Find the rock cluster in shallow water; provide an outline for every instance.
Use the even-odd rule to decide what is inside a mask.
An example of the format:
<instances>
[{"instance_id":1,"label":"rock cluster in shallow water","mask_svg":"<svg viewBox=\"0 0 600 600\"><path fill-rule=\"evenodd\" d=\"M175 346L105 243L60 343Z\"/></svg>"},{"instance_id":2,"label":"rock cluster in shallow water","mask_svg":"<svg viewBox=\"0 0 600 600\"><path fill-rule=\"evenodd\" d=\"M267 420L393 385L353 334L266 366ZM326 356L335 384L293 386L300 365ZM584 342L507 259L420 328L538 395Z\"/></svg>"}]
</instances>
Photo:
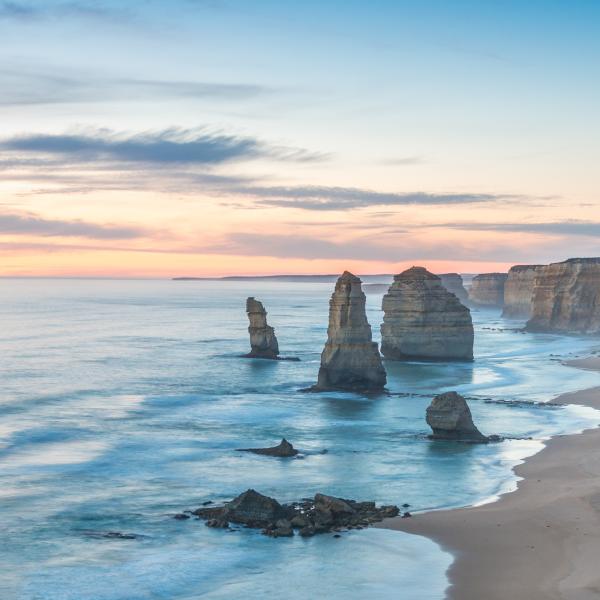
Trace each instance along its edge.
<instances>
[{"instance_id":1,"label":"rock cluster in shallow water","mask_svg":"<svg viewBox=\"0 0 600 600\"><path fill-rule=\"evenodd\" d=\"M372 341L372 332L366 316L365 305L366 299L361 287L361 279L346 271L338 279L330 300L328 338L321 356L321 361L317 383L312 390L341 390L369 392L382 390L386 383L386 374L376 343Z\"/></svg>"},{"instance_id":2,"label":"rock cluster in shallow water","mask_svg":"<svg viewBox=\"0 0 600 600\"><path fill-rule=\"evenodd\" d=\"M377 507L375 502L358 502L321 494L315 494L314 498L287 504L281 504L276 500L250 489L223 506L197 509L191 513L205 520L208 527L227 528L232 523L244 525L248 527L261 529L263 534L273 537L293 536L296 529L300 535L307 537L312 535L345 529L363 528L389 517L396 517L399 513L398 507L392 505Z\"/></svg>"},{"instance_id":3,"label":"rock cluster in shallow water","mask_svg":"<svg viewBox=\"0 0 600 600\"><path fill-rule=\"evenodd\" d=\"M426 411L426 420L433 432L430 437L434 439L473 442L486 442L490 439L483 435L473 423L471 412L465 399L456 392L452 391L435 396Z\"/></svg>"},{"instance_id":4,"label":"rock cluster in shallow water","mask_svg":"<svg viewBox=\"0 0 600 600\"><path fill-rule=\"evenodd\" d=\"M246 303L246 310L249 320L249 325L248 329L250 336L251 351L246 356L250 358L256 358L277 359L279 356L279 351L278 342L273 328L267 324L267 313L262 303L254 298L248 297Z\"/></svg>"},{"instance_id":5,"label":"rock cluster in shallow water","mask_svg":"<svg viewBox=\"0 0 600 600\"><path fill-rule=\"evenodd\" d=\"M504 288L507 277L507 273L486 273L477 275L473 278L469 292L469 299L472 304L480 306L491 307L502 307L504 303Z\"/></svg>"},{"instance_id":6,"label":"rock cluster in shallow water","mask_svg":"<svg viewBox=\"0 0 600 600\"><path fill-rule=\"evenodd\" d=\"M555 263L539 268L536 273L532 302L531 317L526 326L527 331L552 331L568 333L600 334L600 258L575 258L559 263Z\"/></svg>"},{"instance_id":7,"label":"rock cluster in shallow water","mask_svg":"<svg viewBox=\"0 0 600 600\"><path fill-rule=\"evenodd\" d=\"M515 265L509 269L506 281L504 287L504 305L502 316L508 318L529 318L531 314L534 287L536 275L542 267L542 265Z\"/></svg>"},{"instance_id":8,"label":"rock cluster in shallow water","mask_svg":"<svg viewBox=\"0 0 600 600\"><path fill-rule=\"evenodd\" d=\"M386 359L399 360L411 358L470 360L473 358L473 344L474 334L470 311L458 299L443 286L440 278L421 267L413 267L396 276L387 294L383 297L382 306L384 312L383 323L381 327L382 341L381 350Z\"/></svg>"}]
</instances>

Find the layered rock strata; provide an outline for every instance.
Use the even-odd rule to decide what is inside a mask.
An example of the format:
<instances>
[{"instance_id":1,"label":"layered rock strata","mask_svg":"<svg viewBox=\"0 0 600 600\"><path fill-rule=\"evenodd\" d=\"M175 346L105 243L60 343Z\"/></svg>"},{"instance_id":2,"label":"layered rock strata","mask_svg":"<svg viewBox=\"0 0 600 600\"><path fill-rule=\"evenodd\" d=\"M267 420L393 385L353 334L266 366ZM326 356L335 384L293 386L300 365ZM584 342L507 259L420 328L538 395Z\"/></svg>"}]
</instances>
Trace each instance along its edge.
<instances>
[{"instance_id":1,"label":"layered rock strata","mask_svg":"<svg viewBox=\"0 0 600 600\"><path fill-rule=\"evenodd\" d=\"M207 526L221 528L229 527L230 522L242 524L248 527L263 529L262 533L272 537L284 537L294 535L294 530L298 530L300 535L307 537L320 533L366 527L385 518L393 517L399 515L399 508L393 505L377 507L375 502L358 502L317 493L313 499L287 504L281 504L276 500L250 489L243 493L233 500L220 507L200 508L191 513L205 520Z\"/></svg>"},{"instance_id":2,"label":"layered rock strata","mask_svg":"<svg viewBox=\"0 0 600 600\"><path fill-rule=\"evenodd\" d=\"M486 442L490 440L481 433L473 423L471 412L465 399L456 392L452 391L435 396L426 411L426 420L433 433L429 436L433 439L475 442Z\"/></svg>"},{"instance_id":3,"label":"layered rock strata","mask_svg":"<svg viewBox=\"0 0 600 600\"><path fill-rule=\"evenodd\" d=\"M534 285L536 274L543 265L515 265L509 269L508 275L504 287L504 305L502 316L508 318L529 318L531 314Z\"/></svg>"},{"instance_id":4,"label":"layered rock strata","mask_svg":"<svg viewBox=\"0 0 600 600\"><path fill-rule=\"evenodd\" d=\"M312 390L330 390L334 389L367 392L382 390L386 383L386 374L376 343L372 341L372 332L366 316L365 305L366 299L361 287L361 279L346 271L336 281L335 290L330 299L328 337L322 354L317 383Z\"/></svg>"},{"instance_id":5,"label":"layered rock strata","mask_svg":"<svg viewBox=\"0 0 600 600\"><path fill-rule=\"evenodd\" d=\"M469 301L468 293L466 289L461 275L457 273L448 273L437 275L440 277L442 285L450 292L456 296L462 304L466 306Z\"/></svg>"},{"instance_id":6,"label":"layered rock strata","mask_svg":"<svg viewBox=\"0 0 600 600\"><path fill-rule=\"evenodd\" d=\"M480 306L495 307L502 307L504 303L504 288L507 277L507 273L487 273L478 275L473 278L469 293L469 299L472 304Z\"/></svg>"},{"instance_id":7,"label":"layered rock strata","mask_svg":"<svg viewBox=\"0 0 600 600\"><path fill-rule=\"evenodd\" d=\"M381 327L382 338L381 351L386 359L399 360L410 358L469 360L473 359L473 344L474 334L470 311L458 299L443 286L440 278L421 267L413 267L394 277L394 282L383 299L382 306L384 312L383 323Z\"/></svg>"},{"instance_id":8,"label":"layered rock strata","mask_svg":"<svg viewBox=\"0 0 600 600\"><path fill-rule=\"evenodd\" d=\"M533 294L531 318L525 326L528 331L550 331L569 333L600 334L600 258L575 258L559 263L555 263L542 267L537 271Z\"/></svg>"},{"instance_id":9,"label":"layered rock strata","mask_svg":"<svg viewBox=\"0 0 600 600\"><path fill-rule=\"evenodd\" d=\"M248 330L250 338L251 351L245 356L251 358L279 359L279 351L278 342L273 328L267 324L267 313L261 302L252 297L248 297L246 303L246 310L249 320L249 325Z\"/></svg>"}]
</instances>

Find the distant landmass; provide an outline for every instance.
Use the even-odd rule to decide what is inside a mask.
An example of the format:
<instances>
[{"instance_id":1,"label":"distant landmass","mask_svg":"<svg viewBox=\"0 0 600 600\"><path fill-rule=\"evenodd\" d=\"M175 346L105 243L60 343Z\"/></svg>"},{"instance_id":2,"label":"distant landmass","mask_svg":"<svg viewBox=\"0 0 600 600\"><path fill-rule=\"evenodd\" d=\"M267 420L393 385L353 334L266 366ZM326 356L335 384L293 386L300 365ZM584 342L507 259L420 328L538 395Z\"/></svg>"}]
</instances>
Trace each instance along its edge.
<instances>
[{"instance_id":1,"label":"distant landmass","mask_svg":"<svg viewBox=\"0 0 600 600\"><path fill-rule=\"evenodd\" d=\"M335 282L338 278L340 274L327 274L323 275L277 275L255 276L237 276L215 277L175 277L171 280L178 281L235 281L258 280L292 282L326 282L324 283ZM376 275L362 275L360 276L363 281L378 282L391 282L393 274L378 274Z\"/></svg>"}]
</instances>

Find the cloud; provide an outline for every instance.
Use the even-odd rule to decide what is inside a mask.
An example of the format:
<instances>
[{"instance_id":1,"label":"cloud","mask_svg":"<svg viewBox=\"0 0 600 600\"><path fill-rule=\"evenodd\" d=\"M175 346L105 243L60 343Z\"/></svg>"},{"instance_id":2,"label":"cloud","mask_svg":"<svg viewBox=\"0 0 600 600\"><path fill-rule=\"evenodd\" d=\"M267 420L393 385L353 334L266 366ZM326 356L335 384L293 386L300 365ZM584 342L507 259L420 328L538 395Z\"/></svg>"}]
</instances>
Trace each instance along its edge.
<instances>
[{"instance_id":1,"label":"cloud","mask_svg":"<svg viewBox=\"0 0 600 600\"><path fill-rule=\"evenodd\" d=\"M122 9L97 1L60 1L44 0L40 2L29 2L20 0L2 0L0 4L0 19L7 19L25 21L53 18L76 17L107 18L112 19L127 14Z\"/></svg>"},{"instance_id":2,"label":"cloud","mask_svg":"<svg viewBox=\"0 0 600 600\"><path fill-rule=\"evenodd\" d=\"M487 231L527 233L537 233L566 236L576 236L595 237L600 236L600 223L576 220L566 220L558 222L516 223L471 223L467 222L449 223L434 225L437 227L474 231Z\"/></svg>"},{"instance_id":3,"label":"cloud","mask_svg":"<svg viewBox=\"0 0 600 600\"><path fill-rule=\"evenodd\" d=\"M107 240L117 240L139 238L144 236L147 232L140 228L127 226L98 224L77 220L46 219L30 213L11 213L7 214L0 214L0 234L17 235L32 235L52 237L58 236L63 237L80 237Z\"/></svg>"},{"instance_id":4,"label":"cloud","mask_svg":"<svg viewBox=\"0 0 600 600\"><path fill-rule=\"evenodd\" d=\"M317 211L347 210L377 206L406 205L442 205L488 203L494 203L519 198L519 196L481 193L451 193L441 194L421 192L395 193L378 192L359 188L316 186L297 186L287 187L279 186L261 187L254 186L244 188L240 187L234 190L241 194L257 198L262 206L270 206Z\"/></svg>"},{"instance_id":5,"label":"cloud","mask_svg":"<svg viewBox=\"0 0 600 600\"><path fill-rule=\"evenodd\" d=\"M6 139L0 142L0 151L41 156L59 156L77 163L100 163L113 162L124 163L212 165L237 160L247 160L262 157L295 161L318 160L319 156L300 149L270 146L255 138L221 134L213 134L200 129L194 130L173 128L161 131L135 134L119 134L109 130L93 130L81 133L65 134L27 134Z\"/></svg>"}]
</instances>

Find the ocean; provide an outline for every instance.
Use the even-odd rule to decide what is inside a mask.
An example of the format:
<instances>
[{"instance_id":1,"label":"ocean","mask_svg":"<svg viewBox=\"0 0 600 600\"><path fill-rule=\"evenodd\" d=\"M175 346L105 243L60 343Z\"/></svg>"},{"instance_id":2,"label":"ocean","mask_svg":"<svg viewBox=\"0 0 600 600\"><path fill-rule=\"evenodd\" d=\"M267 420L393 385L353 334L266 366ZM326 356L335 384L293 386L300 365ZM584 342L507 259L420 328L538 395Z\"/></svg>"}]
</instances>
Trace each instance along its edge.
<instances>
[{"instance_id":1,"label":"ocean","mask_svg":"<svg viewBox=\"0 0 600 600\"><path fill-rule=\"evenodd\" d=\"M428 539L378 528L310 538L270 539L253 530L225 531L208 529L200 520L177 521L172 514L200 506L202 502L227 500L250 487L285 502L322 492L359 500L409 505L412 512L487 502L516 485L512 467L540 449L548 436L574 432L600 424L600 412L585 407L538 405L564 392L598 385L598 374L562 366L561 360L587 354L599 346L599 340L520 332L523 322L503 320L495 310L473 310L476 335L474 363L386 363L389 395L370 398L344 393L306 393L299 391L315 382L326 333L331 283L256 281L216 281L0 279L0 366L3 393L0 398L0 597L4 600L103 600L280 599L398 599L443 599L451 556ZM433 394L454 389L468 397L474 420L483 433L519 438L485 446L429 441L424 415ZM300 357L300 362L245 359L240 356L249 350L245 298L252 295L264 303L284 356ZM285 436L303 453L294 459L277 459L236 452L235 448L276 445ZM381 295L367 295L368 317L377 341L381 319ZM104 538L110 530L132 535L130 539Z\"/></svg>"}]
</instances>

